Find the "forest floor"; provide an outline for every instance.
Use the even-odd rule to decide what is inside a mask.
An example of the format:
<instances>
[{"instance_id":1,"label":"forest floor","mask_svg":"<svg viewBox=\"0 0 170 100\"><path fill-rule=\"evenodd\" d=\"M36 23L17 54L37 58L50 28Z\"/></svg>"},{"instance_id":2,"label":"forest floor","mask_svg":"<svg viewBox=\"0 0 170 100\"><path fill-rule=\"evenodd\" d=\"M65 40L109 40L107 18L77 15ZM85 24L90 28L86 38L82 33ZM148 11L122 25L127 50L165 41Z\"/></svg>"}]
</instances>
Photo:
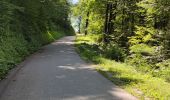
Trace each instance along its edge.
<instances>
[{"instance_id":1,"label":"forest floor","mask_svg":"<svg viewBox=\"0 0 170 100\"><path fill-rule=\"evenodd\" d=\"M111 81L118 86L124 89L139 99L144 100L170 100L170 91L169 93L170 87L170 83L169 83L163 79L158 77L155 77L149 73L144 73L140 71L136 70L137 69L133 66L125 62L118 62L105 57L104 55L100 53L99 48L96 47L97 44L96 43L92 38L96 38L97 37L87 36L77 36L76 43L77 50L83 59L87 61L88 62L92 62L96 64L97 66L96 68L100 73Z\"/></svg>"},{"instance_id":2,"label":"forest floor","mask_svg":"<svg viewBox=\"0 0 170 100\"><path fill-rule=\"evenodd\" d=\"M94 66L83 61L80 57L75 51L74 42L75 37L65 37L51 44L44 47L38 52L29 57L18 67L12 71L6 79L0 82L0 100L136 100L136 98L121 89L105 78L94 69Z\"/></svg>"}]
</instances>

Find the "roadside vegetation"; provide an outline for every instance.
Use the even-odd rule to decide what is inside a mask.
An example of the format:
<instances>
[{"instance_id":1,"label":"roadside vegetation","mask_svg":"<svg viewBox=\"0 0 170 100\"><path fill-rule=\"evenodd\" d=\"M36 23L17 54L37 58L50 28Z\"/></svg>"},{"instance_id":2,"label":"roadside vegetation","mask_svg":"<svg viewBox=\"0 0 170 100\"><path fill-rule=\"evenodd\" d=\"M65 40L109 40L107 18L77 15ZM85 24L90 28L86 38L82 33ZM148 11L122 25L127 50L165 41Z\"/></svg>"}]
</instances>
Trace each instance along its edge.
<instances>
[{"instance_id":1,"label":"roadside vegetation","mask_svg":"<svg viewBox=\"0 0 170 100\"><path fill-rule=\"evenodd\" d=\"M79 2L72 7L72 11L74 15L78 17L77 30L78 28L78 34L84 34L84 36L77 36L77 46L78 50L82 57L86 59L94 62L100 65L97 69L105 76L116 84L129 91L129 92L142 99L157 99L166 100L170 99L170 93L168 92L170 89L170 39L170 4L169 0L106 0L79 0Z\"/></svg>"},{"instance_id":2,"label":"roadside vegetation","mask_svg":"<svg viewBox=\"0 0 170 100\"><path fill-rule=\"evenodd\" d=\"M68 1L66 0L0 0L0 80L3 79L9 70L19 63L27 56L32 53L36 51L42 46L51 42L65 35L73 35L74 31L70 25L70 21L68 17L68 16L70 12L70 5Z\"/></svg>"},{"instance_id":3,"label":"roadside vegetation","mask_svg":"<svg viewBox=\"0 0 170 100\"><path fill-rule=\"evenodd\" d=\"M155 76L155 73L149 72L151 71L145 72L141 71L134 65L132 65L127 62L120 62L113 60L109 59L106 54L105 51L100 48L96 42L94 42L94 38L97 39L97 37L93 35L89 35L87 36L77 36L76 45L78 53L80 54L82 58L89 62L92 62L96 64L97 65L96 70L99 72L118 86L119 86L127 91L133 95L137 97L142 100L149 99L153 100L157 99L162 100L169 100L170 98L170 91L169 93L170 87L170 82L166 80L167 79L161 76ZM162 74L162 72L157 72L158 74Z\"/></svg>"}]
</instances>

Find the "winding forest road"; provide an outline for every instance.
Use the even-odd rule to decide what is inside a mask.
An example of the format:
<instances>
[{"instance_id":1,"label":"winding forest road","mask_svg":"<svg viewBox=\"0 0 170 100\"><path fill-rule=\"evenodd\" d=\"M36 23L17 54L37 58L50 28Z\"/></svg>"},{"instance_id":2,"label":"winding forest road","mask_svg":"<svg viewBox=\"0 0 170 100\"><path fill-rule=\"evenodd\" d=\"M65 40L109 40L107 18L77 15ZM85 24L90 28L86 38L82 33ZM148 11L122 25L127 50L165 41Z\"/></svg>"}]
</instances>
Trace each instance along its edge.
<instances>
[{"instance_id":1,"label":"winding forest road","mask_svg":"<svg viewBox=\"0 0 170 100\"><path fill-rule=\"evenodd\" d=\"M74 45L73 47L74 42L73 42L75 37L69 36L61 39L53 43L42 48L41 50L30 57L23 62L18 69L13 69L18 71L16 71L7 79L0 82L0 90L1 88L0 100L136 100L136 98L127 93L113 84L93 69L91 65L84 62L75 51Z\"/></svg>"}]
</instances>

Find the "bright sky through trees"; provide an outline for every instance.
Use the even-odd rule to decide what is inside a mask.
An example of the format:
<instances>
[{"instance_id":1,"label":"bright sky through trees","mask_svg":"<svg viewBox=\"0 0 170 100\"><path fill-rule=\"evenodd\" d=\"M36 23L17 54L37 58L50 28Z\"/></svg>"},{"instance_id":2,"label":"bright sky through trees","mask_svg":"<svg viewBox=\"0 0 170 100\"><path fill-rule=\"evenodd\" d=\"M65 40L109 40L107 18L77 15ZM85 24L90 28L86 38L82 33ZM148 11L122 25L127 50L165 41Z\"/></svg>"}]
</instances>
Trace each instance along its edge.
<instances>
[{"instance_id":1,"label":"bright sky through trees","mask_svg":"<svg viewBox=\"0 0 170 100\"><path fill-rule=\"evenodd\" d=\"M78 0L72 0L72 1L74 4L78 2Z\"/></svg>"}]
</instances>

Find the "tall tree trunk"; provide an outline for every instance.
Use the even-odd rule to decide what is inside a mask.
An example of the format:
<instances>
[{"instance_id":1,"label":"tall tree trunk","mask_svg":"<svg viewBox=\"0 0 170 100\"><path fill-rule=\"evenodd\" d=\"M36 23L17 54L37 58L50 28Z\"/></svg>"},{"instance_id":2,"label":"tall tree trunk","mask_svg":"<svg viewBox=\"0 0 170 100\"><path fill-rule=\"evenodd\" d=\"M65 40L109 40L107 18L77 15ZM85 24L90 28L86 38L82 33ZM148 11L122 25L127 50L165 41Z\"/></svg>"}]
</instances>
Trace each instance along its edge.
<instances>
[{"instance_id":1,"label":"tall tree trunk","mask_svg":"<svg viewBox=\"0 0 170 100\"><path fill-rule=\"evenodd\" d=\"M79 19L78 26L78 32L80 35L81 31L81 16L79 16L78 21Z\"/></svg>"},{"instance_id":2,"label":"tall tree trunk","mask_svg":"<svg viewBox=\"0 0 170 100\"><path fill-rule=\"evenodd\" d=\"M87 15L85 28L85 35L89 34L88 33L88 29L89 21L89 16L90 12L87 12Z\"/></svg>"},{"instance_id":3,"label":"tall tree trunk","mask_svg":"<svg viewBox=\"0 0 170 100\"><path fill-rule=\"evenodd\" d=\"M109 16L108 29L108 34L111 34L112 33L113 21L112 23L113 14L113 10L112 12L113 8L113 4L111 2L109 5Z\"/></svg>"},{"instance_id":4,"label":"tall tree trunk","mask_svg":"<svg viewBox=\"0 0 170 100\"><path fill-rule=\"evenodd\" d=\"M113 21L117 20L116 19L116 16L117 12L114 12L112 16L114 16L112 18L112 32L116 31L115 30L114 23ZM117 8L117 3L116 1L113 5L113 10L115 11Z\"/></svg>"},{"instance_id":5,"label":"tall tree trunk","mask_svg":"<svg viewBox=\"0 0 170 100\"><path fill-rule=\"evenodd\" d=\"M106 6L106 14L105 19L106 17L105 22L105 31L104 31L106 35L108 32L108 20L109 14L108 16L109 10L109 2Z\"/></svg>"}]
</instances>

